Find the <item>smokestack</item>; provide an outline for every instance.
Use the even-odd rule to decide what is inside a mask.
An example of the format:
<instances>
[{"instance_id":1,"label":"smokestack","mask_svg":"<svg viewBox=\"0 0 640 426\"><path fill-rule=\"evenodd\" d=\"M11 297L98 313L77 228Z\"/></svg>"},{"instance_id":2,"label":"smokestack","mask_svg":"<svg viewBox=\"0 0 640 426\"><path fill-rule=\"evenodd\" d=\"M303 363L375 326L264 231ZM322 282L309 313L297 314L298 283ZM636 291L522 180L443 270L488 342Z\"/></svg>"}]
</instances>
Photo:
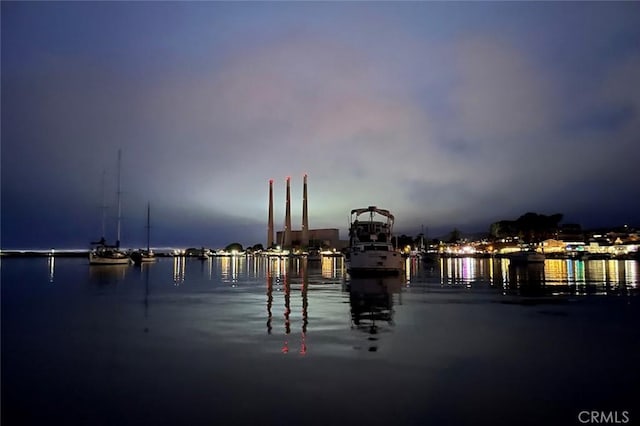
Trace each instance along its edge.
<instances>
[{"instance_id":1,"label":"smokestack","mask_svg":"<svg viewBox=\"0 0 640 426\"><path fill-rule=\"evenodd\" d=\"M286 179L286 205L285 220L285 224L283 248L291 248L291 215L290 200L290 179L289 175Z\"/></svg>"},{"instance_id":2,"label":"smokestack","mask_svg":"<svg viewBox=\"0 0 640 426\"><path fill-rule=\"evenodd\" d=\"M309 229L308 218L307 195L307 175L305 173L303 183L303 195L302 218L302 230L301 243L302 247L307 247L309 244Z\"/></svg>"},{"instance_id":3,"label":"smokestack","mask_svg":"<svg viewBox=\"0 0 640 426\"><path fill-rule=\"evenodd\" d=\"M273 205L273 179L269 179L269 199L268 222L268 228L267 245L267 249L273 246L274 240L274 228Z\"/></svg>"}]
</instances>

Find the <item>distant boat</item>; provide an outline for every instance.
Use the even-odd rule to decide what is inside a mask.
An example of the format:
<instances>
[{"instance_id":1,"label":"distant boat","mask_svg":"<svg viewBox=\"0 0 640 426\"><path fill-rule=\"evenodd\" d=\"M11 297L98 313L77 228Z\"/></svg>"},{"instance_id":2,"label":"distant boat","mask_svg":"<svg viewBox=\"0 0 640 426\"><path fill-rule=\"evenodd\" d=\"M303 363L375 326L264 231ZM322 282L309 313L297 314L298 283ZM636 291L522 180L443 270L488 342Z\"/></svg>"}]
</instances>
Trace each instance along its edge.
<instances>
[{"instance_id":1,"label":"distant boat","mask_svg":"<svg viewBox=\"0 0 640 426\"><path fill-rule=\"evenodd\" d=\"M322 254L320 248L315 247L311 247L307 249L307 254L306 256L308 261L321 261Z\"/></svg>"},{"instance_id":2,"label":"distant boat","mask_svg":"<svg viewBox=\"0 0 640 426\"><path fill-rule=\"evenodd\" d=\"M139 265L143 263L148 263L155 262L157 259L154 252L150 248L150 205L148 202L147 209L147 227L146 225L147 233L147 246L146 250L142 249L135 251L131 253L131 258L136 265Z\"/></svg>"},{"instance_id":3,"label":"distant boat","mask_svg":"<svg viewBox=\"0 0 640 426\"><path fill-rule=\"evenodd\" d=\"M541 263L545 261L545 254L541 253L531 250L525 250L521 251L508 254L507 257L512 263Z\"/></svg>"},{"instance_id":4,"label":"distant boat","mask_svg":"<svg viewBox=\"0 0 640 426\"><path fill-rule=\"evenodd\" d=\"M118 167L117 190L117 207L118 211L117 222L117 239L115 245L108 245L104 237L105 231L105 222L106 218L105 214L106 208L105 204L104 177L103 172L102 187L102 196L103 200L102 207L103 211L102 218L102 233L103 235L99 241L91 243L94 246L89 253L89 265L122 265L132 263L127 253L120 249L121 219L121 186L120 179L121 157L121 151L118 149Z\"/></svg>"},{"instance_id":5,"label":"distant boat","mask_svg":"<svg viewBox=\"0 0 640 426\"><path fill-rule=\"evenodd\" d=\"M439 261L440 255L438 252L434 251L423 251L420 255L422 262L428 264L436 263Z\"/></svg>"},{"instance_id":6,"label":"distant boat","mask_svg":"<svg viewBox=\"0 0 640 426\"><path fill-rule=\"evenodd\" d=\"M584 260L608 260L612 259L612 255L609 253L598 253L582 252L580 256L579 255L579 259Z\"/></svg>"},{"instance_id":7,"label":"distant boat","mask_svg":"<svg viewBox=\"0 0 640 426\"><path fill-rule=\"evenodd\" d=\"M203 247L202 247L197 256L199 260L208 260L210 257L210 250Z\"/></svg>"},{"instance_id":8,"label":"distant boat","mask_svg":"<svg viewBox=\"0 0 640 426\"><path fill-rule=\"evenodd\" d=\"M380 209L375 206L370 206L366 208L353 209L351 213L349 234L350 240L348 255L347 270L352 276L371 274L387 274L391 275L400 274L404 268L404 263L402 255L394 249L391 242L394 217L388 210ZM363 215L369 216L364 220L360 220Z\"/></svg>"}]
</instances>

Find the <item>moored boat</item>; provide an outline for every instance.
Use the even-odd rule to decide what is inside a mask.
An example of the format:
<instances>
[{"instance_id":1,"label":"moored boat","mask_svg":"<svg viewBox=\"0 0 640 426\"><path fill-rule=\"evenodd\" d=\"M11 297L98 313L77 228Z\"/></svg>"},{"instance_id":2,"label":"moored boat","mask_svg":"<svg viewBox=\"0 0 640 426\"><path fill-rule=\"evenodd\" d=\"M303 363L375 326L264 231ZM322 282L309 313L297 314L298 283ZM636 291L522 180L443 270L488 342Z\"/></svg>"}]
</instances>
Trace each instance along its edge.
<instances>
[{"instance_id":1,"label":"moored boat","mask_svg":"<svg viewBox=\"0 0 640 426\"><path fill-rule=\"evenodd\" d=\"M131 260L127 254L116 246L110 246L105 244L103 240L100 242L95 244L95 247L89 252L89 261L90 265L123 265L130 264Z\"/></svg>"},{"instance_id":2,"label":"moored boat","mask_svg":"<svg viewBox=\"0 0 640 426\"><path fill-rule=\"evenodd\" d=\"M507 257L511 262L516 263L541 263L545 261L545 254L541 253L531 250L524 250L522 251L516 252L508 254Z\"/></svg>"},{"instance_id":3,"label":"moored boat","mask_svg":"<svg viewBox=\"0 0 640 426\"><path fill-rule=\"evenodd\" d=\"M352 276L372 274L376 275L387 274L391 275L400 274L404 268L404 262L401 254L395 250L391 242L394 217L388 210L380 209L375 206L370 206L366 208L353 209L351 213L350 228L349 232L350 242L347 259L347 270Z\"/></svg>"},{"instance_id":4,"label":"moored boat","mask_svg":"<svg viewBox=\"0 0 640 426\"><path fill-rule=\"evenodd\" d=\"M156 261L155 253L151 250L150 245L150 205L148 202L147 209L147 227L146 225L147 233L147 246L146 250L142 249L135 251L131 253L131 258L136 265L139 265L143 263L151 263Z\"/></svg>"},{"instance_id":5,"label":"moored boat","mask_svg":"<svg viewBox=\"0 0 640 426\"><path fill-rule=\"evenodd\" d=\"M151 250L147 250L141 249L135 251L131 253L131 258L133 262L137 265L144 263L148 263L155 262L157 259L154 252Z\"/></svg>"},{"instance_id":6,"label":"moored boat","mask_svg":"<svg viewBox=\"0 0 640 426\"><path fill-rule=\"evenodd\" d=\"M105 211L104 174L103 171L102 186L103 209L102 222L102 238L97 242L91 243L93 247L89 253L89 265L122 265L130 264L131 260L127 253L120 249L121 225L121 192L120 179L121 157L121 151L118 149L118 169L117 192L117 237L115 245L107 245L105 238Z\"/></svg>"}]
</instances>

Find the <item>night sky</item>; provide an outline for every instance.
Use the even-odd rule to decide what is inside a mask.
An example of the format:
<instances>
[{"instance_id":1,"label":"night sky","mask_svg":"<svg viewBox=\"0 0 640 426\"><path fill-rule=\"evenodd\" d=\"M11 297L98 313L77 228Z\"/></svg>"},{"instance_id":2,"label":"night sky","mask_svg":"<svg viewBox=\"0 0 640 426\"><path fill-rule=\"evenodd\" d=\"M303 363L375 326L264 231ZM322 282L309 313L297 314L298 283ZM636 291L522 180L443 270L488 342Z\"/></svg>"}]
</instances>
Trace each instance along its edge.
<instances>
[{"instance_id":1,"label":"night sky","mask_svg":"<svg viewBox=\"0 0 640 426\"><path fill-rule=\"evenodd\" d=\"M2 248L84 248L101 234L102 172L106 171L108 212L107 239L115 238L117 151L122 148L123 246L134 247L145 243L146 203L151 202L153 246L222 246L235 241L246 244L266 243L268 180L274 178L276 229L284 224L285 176L292 176L292 211L294 228L300 228L303 173L308 173L310 228L336 227L345 239L349 210L374 204L396 213L396 232L417 235L423 224L433 236L453 230L486 231L492 221L516 218L526 212L563 213L566 221L589 227L640 223L639 169L640 147L640 2L327 2L48 2L1 2Z\"/></svg>"}]
</instances>

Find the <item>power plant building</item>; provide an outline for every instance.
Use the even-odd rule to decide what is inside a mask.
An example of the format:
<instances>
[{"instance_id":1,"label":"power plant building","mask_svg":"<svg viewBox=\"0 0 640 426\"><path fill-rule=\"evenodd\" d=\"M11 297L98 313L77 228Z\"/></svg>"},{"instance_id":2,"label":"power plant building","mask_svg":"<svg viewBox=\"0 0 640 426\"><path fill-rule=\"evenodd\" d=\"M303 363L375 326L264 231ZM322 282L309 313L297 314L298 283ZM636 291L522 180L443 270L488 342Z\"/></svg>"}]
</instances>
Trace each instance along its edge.
<instances>
[{"instance_id":1,"label":"power plant building","mask_svg":"<svg viewBox=\"0 0 640 426\"><path fill-rule=\"evenodd\" d=\"M323 229L308 229L309 239L308 245L302 245L303 237L303 230L291 230L291 247L303 247L336 248L340 248L344 245L339 238L339 229L335 228L327 228ZM284 238L284 231L278 231L276 241L282 242Z\"/></svg>"},{"instance_id":2,"label":"power plant building","mask_svg":"<svg viewBox=\"0 0 640 426\"><path fill-rule=\"evenodd\" d=\"M307 176L305 173L303 184L302 217L302 230L293 230L291 224L291 204L290 177L286 178L285 226L283 231L278 231L274 241L273 188L273 180L269 180L269 197L268 218L267 247L272 247L278 245L285 249L296 247L316 247L339 248L344 244L339 239L339 231L337 228L317 229L309 229L309 225L307 201Z\"/></svg>"}]
</instances>

